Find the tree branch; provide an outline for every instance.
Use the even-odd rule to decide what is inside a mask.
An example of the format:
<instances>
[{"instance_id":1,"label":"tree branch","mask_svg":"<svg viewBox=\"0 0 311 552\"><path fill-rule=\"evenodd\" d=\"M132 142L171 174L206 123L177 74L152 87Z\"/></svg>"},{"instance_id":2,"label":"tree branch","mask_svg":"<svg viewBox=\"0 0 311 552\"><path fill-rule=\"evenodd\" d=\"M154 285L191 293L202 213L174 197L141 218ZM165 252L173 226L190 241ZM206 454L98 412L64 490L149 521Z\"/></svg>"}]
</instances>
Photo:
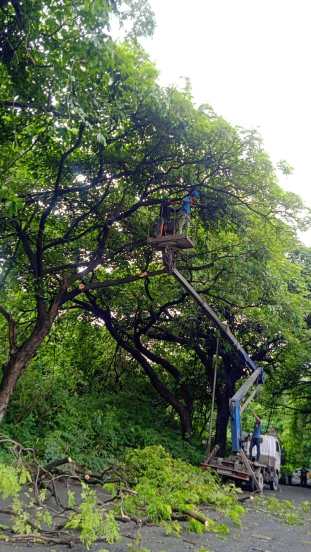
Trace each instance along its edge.
<instances>
[{"instance_id":1,"label":"tree branch","mask_svg":"<svg viewBox=\"0 0 311 552\"><path fill-rule=\"evenodd\" d=\"M42 265L43 243L43 237L45 225L48 217L57 204L61 180L64 168L65 163L68 157L81 145L83 133L85 127L84 123L81 122L78 136L74 144L66 151L62 154L59 165L56 179L54 187L54 191L50 203L46 208L42 214L40 219L39 226L36 243L37 251L37 267L38 277L42 276Z\"/></svg>"},{"instance_id":2,"label":"tree branch","mask_svg":"<svg viewBox=\"0 0 311 552\"><path fill-rule=\"evenodd\" d=\"M0 312L5 318L8 324L8 333L10 349L10 355L14 354L15 353L17 348L16 345L16 323L11 314L1 305L0 306Z\"/></svg>"},{"instance_id":3,"label":"tree branch","mask_svg":"<svg viewBox=\"0 0 311 552\"><path fill-rule=\"evenodd\" d=\"M116 279L106 280L102 282L95 282L85 283L81 282L78 289L75 289L67 293L64 297L62 303L63 304L68 301L75 299L78 295L86 292L92 290L108 288L109 287L122 285L137 281L141 279L162 275L166 273L166 269L162 269L157 271L143 272L139 274L134 275L130 275L124 278L120 278ZM82 275L81 278L82 281Z\"/></svg>"}]
</instances>

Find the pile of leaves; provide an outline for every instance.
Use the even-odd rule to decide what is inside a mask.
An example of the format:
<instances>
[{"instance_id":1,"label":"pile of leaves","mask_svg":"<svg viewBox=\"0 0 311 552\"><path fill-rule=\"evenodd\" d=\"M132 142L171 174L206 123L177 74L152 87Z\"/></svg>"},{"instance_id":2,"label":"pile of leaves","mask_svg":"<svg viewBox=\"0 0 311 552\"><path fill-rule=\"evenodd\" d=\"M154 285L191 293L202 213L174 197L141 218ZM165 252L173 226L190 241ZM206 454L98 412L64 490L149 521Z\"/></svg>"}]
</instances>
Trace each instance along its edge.
<instances>
[{"instance_id":1,"label":"pile of leaves","mask_svg":"<svg viewBox=\"0 0 311 552\"><path fill-rule=\"evenodd\" d=\"M122 499L118 507L120 513L137 517L144 522L161 522L165 525L168 532L180 533L182 529L180 521L187 521L189 530L199 533L209 531L225 534L229 532L229 528L226 524L217 522L206 515L202 508L206 506L210 506L231 520L235 525L240 525L244 509L238 502L238 490L231 484L223 486L211 472L203 470L179 459L175 459L161 446L153 446L129 451L126 456L126 469L134 493L127 493ZM112 490L116 491L116 485Z\"/></svg>"},{"instance_id":2,"label":"pile of leaves","mask_svg":"<svg viewBox=\"0 0 311 552\"><path fill-rule=\"evenodd\" d=\"M214 475L173 457L161 446L151 446L127 452L125 464L109 466L99 473L92 473L69 458L60 459L44 466L39 461L33 449L25 449L18 443L2 437L2 444L11 446L11 451L15 453L15 462L10 465L4 463L0 464L0 496L7 502L0 512L8 517L8 524L1 527L0 539L6 542L17 542L72 545L81 541L87 549L96 541L111 543L117 542L121 537L119 522L133 521L139 526L150 523L162 523L167 534L180 534L186 525L187 529L199 533L209 531L224 534L229 533L229 527L207 515L204 509L207 505L211 516L215 510L239 525L244 510L237 500L237 490L231 485L222 486Z\"/></svg>"},{"instance_id":3,"label":"pile of leaves","mask_svg":"<svg viewBox=\"0 0 311 552\"><path fill-rule=\"evenodd\" d=\"M69 457L66 464L73 464L70 475L68 471L61 473L43 468L32 459L32 464L28 463L28 469L19 462L15 466L11 465L0 464L0 499L7 501L0 510L8 519L7 524L1 524L0 541L19 543L33 543L66 545L71 546L80 542L88 549L95 541L103 541L111 544L120 540L120 532L118 523L111 508L100 502L96 489L90 486L93 482L91 476L87 473L78 475L79 469ZM73 491L64 481L79 480ZM63 480L62 490L65 491L65 498L56 483L59 479ZM59 462L63 469L66 458Z\"/></svg>"}]
</instances>

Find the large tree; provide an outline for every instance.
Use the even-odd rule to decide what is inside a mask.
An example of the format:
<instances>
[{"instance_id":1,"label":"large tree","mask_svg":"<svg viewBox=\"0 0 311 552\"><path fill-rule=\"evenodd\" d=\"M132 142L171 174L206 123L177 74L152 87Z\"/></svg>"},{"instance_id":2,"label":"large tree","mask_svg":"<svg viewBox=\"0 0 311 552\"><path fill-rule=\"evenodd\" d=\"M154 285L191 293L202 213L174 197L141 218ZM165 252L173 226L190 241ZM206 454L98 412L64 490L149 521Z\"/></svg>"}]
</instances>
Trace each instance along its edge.
<instances>
[{"instance_id":1,"label":"large tree","mask_svg":"<svg viewBox=\"0 0 311 552\"><path fill-rule=\"evenodd\" d=\"M279 269L273 274L275 261L285 262L288 248L285 243L304 213L299 199L279 189L273 168L256 133L234 128L206 106L196 109L187 90L161 89L157 83L157 72L135 40L127 39L121 44L114 43L109 33L110 15L125 22L125 27L131 35L151 31L152 19L145 2L118 2L1 2L0 124L1 160L1 314L9 329L0 388L0 417L4 415L16 383L61 312L77 303L103 319L112 335L143 367L151 382L178 414L185 434L190 434L195 393L182 362L167 357L167 343L174 343L192 350L200 360L206 382L211 382L211 356L216 347L210 323L197 324L198 337L186 331L181 340L180 331L189 315L196 317L197 311L172 283L163 290L158 286L156 301L150 300L149 280L164 272L161 262L145 244L150 224L163 197L180 200L194 182L202 192L197 216L197 252L183 261L183 267L213 302L214 307L239 331L247 324L246 305L261 318L263 304L279 304L278 286L283 272ZM228 397L242 373L238 358L224 347L224 383L219 386L217 398L220 418L219 439L224 443ZM129 283L146 279L144 301L133 300ZM183 318L180 328L171 328L172 313ZM245 331L245 341L257 331L250 323ZM169 313L163 329L161 317ZM267 340L276 338L271 330ZM256 285L261 277L265 286ZM267 240L266 232L275 237Z\"/></svg>"},{"instance_id":2,"label":"large tree","mask_svg":"<svg viewBox=\"0 0 311 552\"><path fill-rule=\"evenodd\" d=\"M304 282L302 266L293 256L297 243L293 233L283 222L272 216L265 221L261 216L247 210L239 212L239 224L232 226L232 215L222 219L222 228L210 217L208 227L197 218L197 241L195 251L187 257L182 256L178 261L178 266L230 327L255 361L264 366L272 382L289 366L292 374L301 360L293 353L302 337L308 335L304 317L308 311L308 291ZM209 402L213 378L213 356L216 350L217 334L210 320L168 274L133 283L122 290L106 287L107 271L103 268L97 272L97 281L86 283L84 297L76 299L74 303L104 321L113 338L140 363L154 387L179 416L183 435L191 435L193 418ZM248 371L241 356L222 338L218 352L222 360L218 374L216 389L217 419L216 424L216 440L223 454L226 447L226 433L229 416L229 399L233 395L236 384ZM162 266L157 256L145 247L145 253L129 263L133 271L147 270L151 276ZM300 356L310 354L306 342L301 348Z\"/></svg>"},{"instance_id":3,"label":"large tree","mask_svg":"<svg viewBox=\"0 0 311 552\"><path fill-rule=\"evenodd\" d=\"M49 331L74 281L80 278L79 269L85 276L102 263L106 240L113 224L130 214L129 199L123 201L122 189L115 189L114 182L129 175L134 178L135 159L131 168L114 160L114 149L122 148L130 120L135 114L146 91L154 82L156 73L139 48L117 47L109 35L110 15L125 23L131 33L149 32L152 27L152 18L147 4L128 0L98 2L2 2L0 8L0 71L1 209L1 255L2 261L1 284L2 314L8 325L7 359L4 363L0 388L0 418L4 414L17 380ZM104 147L111 147L110 164L104 158ZM132 133L139 133L139 125L133 124ZM139 199L131 210L138 209ZM132 189L130 194L133 199L136 192Z\"/></svg>"}]
</instances>

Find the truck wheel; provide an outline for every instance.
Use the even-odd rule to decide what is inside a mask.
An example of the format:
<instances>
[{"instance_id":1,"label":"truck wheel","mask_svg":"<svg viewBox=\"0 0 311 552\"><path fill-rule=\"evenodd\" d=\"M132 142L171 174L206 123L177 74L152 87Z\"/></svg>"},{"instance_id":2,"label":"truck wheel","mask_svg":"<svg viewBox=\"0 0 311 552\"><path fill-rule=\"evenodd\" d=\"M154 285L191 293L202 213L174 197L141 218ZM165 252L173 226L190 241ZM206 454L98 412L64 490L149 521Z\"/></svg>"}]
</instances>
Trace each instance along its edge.
<instances>
[{"instance_id":1,"label":"truck wheel","mask_svg":"<svg viewBox=\"0 0 311 552\"><path fill-rule=\"evenodd\" d=\"M278 491L279 487L279 481L277 473L276 475L275 473L272 479L271 478L269 485L270 483L270 489L275 492Z\"/></svg>"},{"instance_id":2,"label":"truck wheel","mask_svg":"<svg viewBox=\"0 0 311 552\"><path fill-rule=\"evenodd\" d=\"M259 490L259 492L262 492L264 487L264 480L263 475L261 471L260 471L255 474L258 482L259 489L258 489L254 479L250 479L249 484L249 490L252 492Z\"/></svg>"}]
</instances>

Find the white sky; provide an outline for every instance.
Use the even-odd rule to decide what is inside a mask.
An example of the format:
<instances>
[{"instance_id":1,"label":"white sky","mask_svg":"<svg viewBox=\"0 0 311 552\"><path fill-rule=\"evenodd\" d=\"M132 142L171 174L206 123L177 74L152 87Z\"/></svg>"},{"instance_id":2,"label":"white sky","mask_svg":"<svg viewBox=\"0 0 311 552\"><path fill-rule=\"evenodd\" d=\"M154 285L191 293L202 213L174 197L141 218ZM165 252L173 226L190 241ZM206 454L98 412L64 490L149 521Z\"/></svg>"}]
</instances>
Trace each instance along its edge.
<instances>
[{"instance_id":1,"label":"white sky","mask_svg":"<svg viewBox=\"0 0 311 552\"><path fill-rule=\"evenodd\" d=\"M157 27L153 38L143 43L160 72L161 84L182 84L181 77L190 77L194 99L198 105L208 102L221 115L234 124L258 129L264 140L265 147L274 162L285 159L294 167L294 174L289 177L280 176L280 182L283 187L300 195L311 208L310 166L311 96L310 57L311 52L311 0L149 0L155 13ZM311 231L303 239L311 246Z\"/></svg>"}]
</instances>

